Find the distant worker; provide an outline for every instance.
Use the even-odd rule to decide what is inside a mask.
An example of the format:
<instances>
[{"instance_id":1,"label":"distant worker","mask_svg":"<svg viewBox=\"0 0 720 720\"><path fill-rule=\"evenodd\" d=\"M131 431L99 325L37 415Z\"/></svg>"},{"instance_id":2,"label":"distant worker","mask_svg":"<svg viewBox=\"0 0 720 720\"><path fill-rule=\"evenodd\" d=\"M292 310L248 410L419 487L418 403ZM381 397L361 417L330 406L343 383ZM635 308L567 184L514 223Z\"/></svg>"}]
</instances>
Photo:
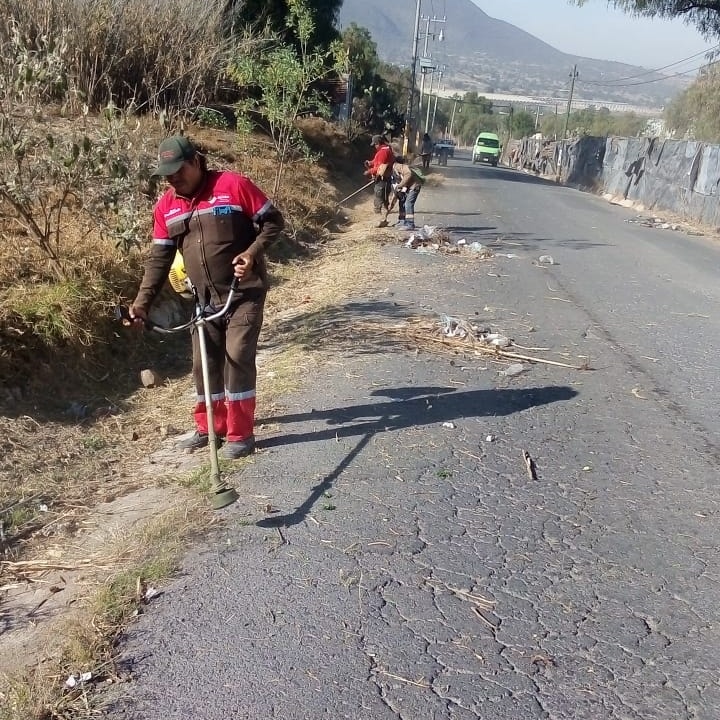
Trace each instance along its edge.
<instances>
[{"instance_id":1,"label":"distant worker","mask_svg":"<svg viewBox=\"0 0 720 720\"><path fill-rule=\"evenodd\" d=\"M408 165L403 158L398 158L392 167L392 177L393 189L398 200L399 214L399 221L397 226L406 230L415 230L415 204L425 180L424 176L421 171Z\"/></svg>"},{"instance_id":2,"label":"distant worker","mask_svg":"<svg viewBox=\"0 0 720 720\"><path fill-rule=\"evenodd\" d=\"M429 169L433 152L434 144L430 135L426 131L423 136L420 150L420 154L422 161L422 165L423 169Z\"/></svg>"},{"instance_id":3,"label":"distant worker","mask_svg":"<svg viewBox=\"0 0 720 720\"><path fill-rule=\"evenodd\" d=\"M365 175L374 178L374 213L380 214L384 208L387 212L389 207L390 181L395 155L385 135L372 135L371 146L375 148L375 153L372 159L365 161Z\"/></svg>"},{"instance_id":4,"label":"distant worker","mask_svg":"<svg viewBox=\"0 0 720 720\"><path fill-rule=\"evenodd\" d=\"M438 146L438 165L447 166L448 157L450 153L449 147L444 142Z\"/></svg>"}]
</instances>

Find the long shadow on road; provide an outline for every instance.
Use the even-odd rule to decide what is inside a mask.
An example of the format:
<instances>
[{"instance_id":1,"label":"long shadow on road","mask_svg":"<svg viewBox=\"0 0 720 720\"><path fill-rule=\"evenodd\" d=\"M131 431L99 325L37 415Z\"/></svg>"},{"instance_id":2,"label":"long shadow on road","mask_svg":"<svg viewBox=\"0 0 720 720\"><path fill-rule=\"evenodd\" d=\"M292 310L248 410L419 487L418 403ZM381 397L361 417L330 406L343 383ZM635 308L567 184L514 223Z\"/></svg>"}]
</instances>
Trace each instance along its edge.
<instances>
[{"instance_id":1,"label":"long shadow on road","mask_svg":"<svg viewBox=\"0 0 720 720\"><path fill-rule=\"evenodd\" d=\"M577 395L577 391L567 386L546 386L548 387L484 389L458 392L453 388L401 388L396 391L384 390L380 394L397 398L382 402L355 405L261 419L256 423L292 423L323 420L329 427L323 430L286 434L264 440L262 446L269 447L342 437L349 437L370 432L375 433L475 417L508 415L534 407L571 399Z\"/></svg>"},{"instance_id":2,"label":"long shadow on road","mask_svg":"<svg viewBox=\"0 0 720 720\"><path fill-rule=\"evenodd\" d=\"M258 521L260 527L274 527L295 525L303 521L314 505L333 484L376 434L407 428L484 416L505 416L531 408L572 399L578 395L577 391L567 386L545 386L532 388L502 389L487 389L457 392L455 388L439 387L402 387L377 391L372 394L392 398L385 401L287 415L259 420L257 424L268 423L292 423L324 420L328 428L281 435L264 439L261 444L265 448L324 440L361 436L355 446L334 469L312 488L306 500L292 512Z\"/></svg>"}]
</instances>

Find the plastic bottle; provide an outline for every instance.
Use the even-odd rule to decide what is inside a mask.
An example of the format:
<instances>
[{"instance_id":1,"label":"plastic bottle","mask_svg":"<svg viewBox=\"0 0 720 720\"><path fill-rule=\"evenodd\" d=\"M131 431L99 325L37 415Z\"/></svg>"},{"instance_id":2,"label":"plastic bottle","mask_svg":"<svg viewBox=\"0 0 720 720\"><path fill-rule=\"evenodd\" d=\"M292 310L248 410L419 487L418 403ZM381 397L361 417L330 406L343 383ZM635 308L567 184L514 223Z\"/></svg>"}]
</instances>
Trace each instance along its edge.
<instances>
[{"instance_id":1,"label":"plastic bottle","mask_svg":"<svg viewBox=\"0 0 720 720\"><path fill-rule=\"evenodd\" d=\"M514 377L520 374L526 370L526 366L520 363L515 363L502 370L498 372L499 375L505 377Z\"/></svg>"}]
</instances>

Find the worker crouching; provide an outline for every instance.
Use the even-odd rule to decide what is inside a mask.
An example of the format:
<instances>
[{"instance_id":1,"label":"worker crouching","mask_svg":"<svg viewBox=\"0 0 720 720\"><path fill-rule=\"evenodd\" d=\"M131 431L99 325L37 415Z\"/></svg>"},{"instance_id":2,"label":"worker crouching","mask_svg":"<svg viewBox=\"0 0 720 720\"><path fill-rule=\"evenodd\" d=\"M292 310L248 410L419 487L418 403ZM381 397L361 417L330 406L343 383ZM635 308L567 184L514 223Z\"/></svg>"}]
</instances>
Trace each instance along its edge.
<instances>
[{"instance_id":1,"label":"worker crouching","mask_svg":"<svg viewBox=\"0 0 720 720\"><path fill-rule=\"evenodd\" d=\"M409 165L399 157L393 165L392 180L392 187L398 202L398 228L410 230L415 230L415 204L425 181L424 175L420 169Z\"/></svg>"}]
</instances>

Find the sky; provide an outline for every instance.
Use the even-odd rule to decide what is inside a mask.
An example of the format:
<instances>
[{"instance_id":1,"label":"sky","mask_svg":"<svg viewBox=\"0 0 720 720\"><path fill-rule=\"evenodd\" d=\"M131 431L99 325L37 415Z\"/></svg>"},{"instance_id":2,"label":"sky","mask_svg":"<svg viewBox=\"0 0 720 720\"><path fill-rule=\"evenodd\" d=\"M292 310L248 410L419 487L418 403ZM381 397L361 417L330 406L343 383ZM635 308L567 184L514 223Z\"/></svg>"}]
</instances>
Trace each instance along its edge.
<instances>
[{"instance_id":1,"label":"sky","mask_svg":"<svg viewBox=\"0 0 720 720\"><path fill-rule=\"evenodd\" d=\"M568 0L471 0L490 16L509 22L564 52L585 57L618 61L653 69L662 67L703 51L717 43L707 42L694 27L684 24L681 20L665 21L635 18L618 10L608 8L605 0L591 0L581 8L569 4ZM453 0L430 0L435 7L435 11L439 16L445 6L451 11ZM699 66L703 60L701 56L677 68L666 72L686 71Z\"/></svg>"}]
</instances>

